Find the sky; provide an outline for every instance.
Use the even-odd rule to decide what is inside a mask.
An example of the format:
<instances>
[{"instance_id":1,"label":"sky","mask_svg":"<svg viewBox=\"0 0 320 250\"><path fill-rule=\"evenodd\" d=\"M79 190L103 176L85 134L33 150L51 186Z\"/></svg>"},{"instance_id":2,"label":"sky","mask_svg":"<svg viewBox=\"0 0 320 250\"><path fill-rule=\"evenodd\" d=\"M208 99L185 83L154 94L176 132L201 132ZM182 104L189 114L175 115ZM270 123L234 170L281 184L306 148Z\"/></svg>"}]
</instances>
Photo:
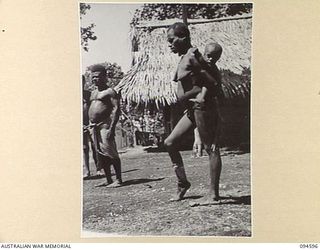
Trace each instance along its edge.
<instances>
[{"instance_id":1,"label":"sky","mask_svg":"<svg viewBox=\"0 0 320 250\"><path fill-rule=\"evenodd\" d=\"M90 3L91 7L82 18L81 22L81 26L85 27L92 23L96 25L93 30L95 35L97 36L97 40L93 41L89 41L89 51L87 52L82 49L81 51L82 63L82 73L84 73L86 67L93 64L105 62L116 63L121 66L123 72L129 71L131 60L131 53L130 51L128 33L130 28L129 24L136 9L142 5L140 4L122 4L94 3Z\"/></svg>"}]
</instances>

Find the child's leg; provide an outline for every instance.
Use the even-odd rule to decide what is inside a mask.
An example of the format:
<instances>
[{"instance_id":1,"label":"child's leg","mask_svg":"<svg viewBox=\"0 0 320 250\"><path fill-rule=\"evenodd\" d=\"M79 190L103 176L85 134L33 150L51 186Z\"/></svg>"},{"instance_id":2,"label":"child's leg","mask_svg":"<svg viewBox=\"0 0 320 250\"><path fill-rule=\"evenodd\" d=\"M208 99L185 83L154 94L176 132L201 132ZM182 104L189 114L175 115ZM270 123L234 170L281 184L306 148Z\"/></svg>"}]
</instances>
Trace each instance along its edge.
<instances>
[{"instance_id":1,"label":"child's leg","mask_svg":"<svg viewBox=\"0 0 320 250\"><path fill-rule=\"evenodd\" d=\"M206 111L196 110L195 115L197 126L199 130L200 138L201 138L205 149L209 156L209 174L210 178L209 193L211 197L215 200L219 200L219 183L222 166L219 147L218 147L216 139L216 135L218 126L218 120L217 113L210 113Z\"/></svg>"},{"instance_id":2,"label":"child's leg","mask_svg":"<svg viewBox=\"0 0 320 250\"><path fill-rule=\"evenodd\" d=\"M201 143L199 134L198 129L199 128L195 128L194 131L194 153L195 157L199 157L199 149L200 151L199 144Z\"/></svg>"},{"instance_id":3,"label":"child's leg","mask_svg":"<svg viewBox=\"0 0 320 250\"><path fill-rule=\"evenodd\" d=\"M197 144L194 140L193 148L193 152L192 157L196 157L197 155Z\"/></svg>"},{"instance_id":4,"label":"child's leg","mask_svg":"<svg viewBox=\"0 0 320 250\"><path fill-rule=\"evenodd\" d=\"M84 145L83 148L83 155L84 165L86 173L85 173L84 177L86 177L90 176L89 158L89 149L87 145Z\"/></svg>"},{"instance_id":5,"label":"child's leg","mask_svg":"<svg viewBox=\"0 0 320 250\"><path fill-rule=\"evenodd\" d=\"M197 155L198 157L202 157L203 155L203 145L201 142L199 145L198 143L197 151Z\"/></svg>"},{"instance_id":6,"label":"child's leg","mask_svg":"<svg viewBox=\"0 0 320 250\"><path fill-rule=\"evenodd\" d=\"M89 159L89 140L88 133L87 131L83 133L83 157L85 172L84 177L86 177L90 176L90 172Z\"/></svg>"}]
</instances>

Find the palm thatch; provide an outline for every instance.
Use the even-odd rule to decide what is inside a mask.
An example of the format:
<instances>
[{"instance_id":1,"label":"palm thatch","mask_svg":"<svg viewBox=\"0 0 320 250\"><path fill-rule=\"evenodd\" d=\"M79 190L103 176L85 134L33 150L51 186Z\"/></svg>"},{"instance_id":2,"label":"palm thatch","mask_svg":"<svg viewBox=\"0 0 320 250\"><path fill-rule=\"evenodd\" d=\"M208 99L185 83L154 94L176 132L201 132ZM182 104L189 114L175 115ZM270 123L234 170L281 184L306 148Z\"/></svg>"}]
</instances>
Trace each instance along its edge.
<instances>
[{"instance_id":1,"label":"palm thatch","mask_svg":"<svg viewBox=\"0 0 320 250\"><path fill-rule=\"evenodd\" d=\"M172 81L179 59L179 57L171 52L168 46L166 35L167 27L168 23L172 24L175 20L168 22L168 19L165 23L159 22L157 27L154 23L146 26L133 27L130 34L133 50L133 66L127 73L116 88L121 92L122 98L129 102L147 105L151 103L155 103L157 107L168 105L176 102L176 96L177 84ZM220 20L196 20L188 22L193 46L198 47L201 52L203 52L205 45L211 42L218 42L223 48L223 52L221 57L217 64L222 71L242 76L243 72L250 70L251 52L251 45L252 17L245 16ZM240 95L245 97L249 92L250 84L250 75L249 81L243 82L230 82L226 80L223 81L223 92L227 98Z\"/></svg>"}]
</instances>

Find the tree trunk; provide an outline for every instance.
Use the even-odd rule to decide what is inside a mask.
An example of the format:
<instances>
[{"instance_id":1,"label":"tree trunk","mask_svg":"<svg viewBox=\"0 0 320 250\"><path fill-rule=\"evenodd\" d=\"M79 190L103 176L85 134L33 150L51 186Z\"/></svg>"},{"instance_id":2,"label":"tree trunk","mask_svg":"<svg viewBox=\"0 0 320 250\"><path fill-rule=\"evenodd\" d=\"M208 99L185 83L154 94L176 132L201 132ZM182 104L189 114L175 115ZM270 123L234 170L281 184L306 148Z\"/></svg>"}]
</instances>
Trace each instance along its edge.
<instances>
[{"instance_id":1,"label":"tree trunk","mask_svg":"<svg viewBox=\"0 0 320 250\"><path fill-rule=\"evenodd\" d=\"M182 15L183 23L186 25L188 25L187 18L187 9L185 4L182 4Z\"/></svg>"}]
</instances>

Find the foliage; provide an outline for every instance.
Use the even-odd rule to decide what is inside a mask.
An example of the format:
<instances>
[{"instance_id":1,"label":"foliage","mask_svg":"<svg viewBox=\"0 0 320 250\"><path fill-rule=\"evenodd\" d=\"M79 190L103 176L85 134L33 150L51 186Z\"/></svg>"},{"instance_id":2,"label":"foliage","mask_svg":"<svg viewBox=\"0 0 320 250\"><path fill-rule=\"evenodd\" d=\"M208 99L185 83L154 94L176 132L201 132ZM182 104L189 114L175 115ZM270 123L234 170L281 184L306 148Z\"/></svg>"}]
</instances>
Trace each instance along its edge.
<instances>
[{"instance_id":1,"label":"foliage","mask_svg":"<svg viewBox=\"0 0 320 250\"><path fill-rule=\"evenodd\" d=\"M89 50L89 41L92 40L96 40L97 38L94 34L93 28L95 27L95 24L92 23L86 27L80 27L81 37L81 45L84 50L87 51ZM89 4L81 3L80 3L80 18L81 20L83 16L86 15L87 11L90 10L91 6Z\"/></svg>"},{"instance_id":2,"label":"foliage","mask_svg":"<svg viewBox=\"0 0 320 250\"><path fill-rule=\"evenodd\" d=\"M80 19L82 15L83 17L87 12L87 10L91 9L91 6L89 4L81 3L80 4Z\"/></svg>"},{"instance_id":3,"label":"foliage","mask_svg":"<svg viewBox=\"0 0 320 250\"><path fill-rule=\"evenodd\" d=\"M236 3L234 4L185 4L187 12L187 17L191 19L200 19L198 18L210 19L228 16L233 16L238 14L249 13L252 11L252 3L246 3L240 4ZM137 9L132 20L132 24L136 24L140 21L157 20L162 20L176 18L182 18L183 7L182 4L144 4L141 9Z\"/></svg>"},{"instance_id":4,"label":"foliage","mask_svg":"<svg viewBox=\"0 0 320 250\"><path fill-rule=\"evenodd\" d=\"M113 87L117 85L120 81L123 78L124 74L122 71L120 66L115 63L112 63L106 62L102 64L105 66L107 73L108 84Z\"/></svg>"},{"instance_id":5,"label":"foliage","mask_svg":"<svg viewBox=\"0 0 320 250\"><path fill-rule=\"evenodd\" d=\"M245 68L242 73L243 74L237 74L227 69L220 69L220 70L222 77L222 86L223 94L222 98L224 103L228 102L229 103L241 103L246 102L250 99L251 77L251 69L249 68Z\"/></svg>"}]
</instances>

